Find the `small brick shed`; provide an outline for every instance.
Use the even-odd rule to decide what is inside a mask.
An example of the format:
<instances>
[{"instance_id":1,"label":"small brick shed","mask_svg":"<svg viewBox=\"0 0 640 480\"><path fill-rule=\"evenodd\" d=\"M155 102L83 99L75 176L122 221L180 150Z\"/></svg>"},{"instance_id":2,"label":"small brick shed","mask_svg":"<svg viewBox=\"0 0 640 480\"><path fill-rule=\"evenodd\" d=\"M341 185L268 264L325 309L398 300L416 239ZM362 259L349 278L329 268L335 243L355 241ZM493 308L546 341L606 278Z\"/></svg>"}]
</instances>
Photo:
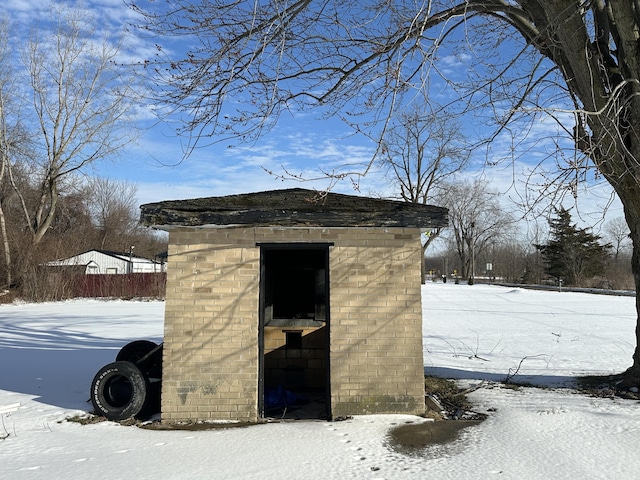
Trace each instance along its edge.
<instances>
[{"instance_id":1,"label":"small brick shed","mask_svg":"<svg viewBox=\"0 0 640 480\"><path fill-rule=\"evenodd\" d=\"M255 422L273 416L337 418L348 415L383 413L424 413L421 287L420 283L421 231L448 225L446 208L300 189L289 189L246 194L153 203L141 205L141 223L170 232L165 313L161 415L164 422L227 420Z\"/></svg>"}]
</instances>

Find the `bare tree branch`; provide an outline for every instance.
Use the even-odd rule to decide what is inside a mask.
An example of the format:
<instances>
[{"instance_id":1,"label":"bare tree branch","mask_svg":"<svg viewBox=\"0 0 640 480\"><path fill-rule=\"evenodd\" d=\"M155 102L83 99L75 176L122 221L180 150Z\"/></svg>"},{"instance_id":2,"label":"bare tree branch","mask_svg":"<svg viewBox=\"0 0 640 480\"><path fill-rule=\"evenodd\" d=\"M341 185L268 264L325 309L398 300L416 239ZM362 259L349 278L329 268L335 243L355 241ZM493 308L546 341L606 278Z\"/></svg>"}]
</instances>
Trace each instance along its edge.
<instances>
[{"instance_id":1,"label":"bare tree branch","mask_svg":"<svg viewBox=\"0 0 640 480\"><path fill-rule=\"evenodd\" d=\"M33 235L34 244L39 243L54 220L62 179L96 161L112 155L134 139L135 132L126 121L132 106L128 93L128 77L113 63L119 49L105 41L96 40L94 20L81 16L86 14L77 11L61 10L54 12L52 32L35 31L24 51L23 60L27 74L34 119L38 126L37 155L33 160L40 191L36 208L31 211L23 200L23 211Z\"/></svg>"},{"instance_id":2,"label":"bare tree branch","mask_svg":"<svg viewBox=\"0 0 640 480\"><path fill-rule=\"evenodd\" d=\"M432 75L445 74L438 66L438 56L444 46L464 48L473 60L466 83L444 78L447 87L462 97L456 100L466 113L493 111L499 134L519 127L520 119L536 120L543 113L559 120L561 127L554 135L544 135L559 154L546 156L557 169L549 174L543 187L548 193L551 182L565 182L573 194L578 183L601 175L611 185L622 202L634 247L632 262L636 284L640 290L640 130L640 1L596 0L587 3L570 0L470 0L455 2L445 0L399 1L328 0L310 1L173 0L163 9L141 12L147 17L142 29L159 36L157 57L142 62L159 88L155 93L170 111L185 114L183 132L190 136L191 146L202 138L253 138L268 129L282 112L314 109L326 116L339 115L357 131L381 140L391 119L416 97L427 96ZM190 40L195 47L177 57L163 35L177 35ZM627 379L640 386L640 348L636 350ZM559 109L571 110L573 126L564 125ZM496 48L514 39L517 34L520 48L513 50ZM569 140L573 154L563 155ZM640 323L636 335L640 340Z\"/></svg>"}]
</instances>

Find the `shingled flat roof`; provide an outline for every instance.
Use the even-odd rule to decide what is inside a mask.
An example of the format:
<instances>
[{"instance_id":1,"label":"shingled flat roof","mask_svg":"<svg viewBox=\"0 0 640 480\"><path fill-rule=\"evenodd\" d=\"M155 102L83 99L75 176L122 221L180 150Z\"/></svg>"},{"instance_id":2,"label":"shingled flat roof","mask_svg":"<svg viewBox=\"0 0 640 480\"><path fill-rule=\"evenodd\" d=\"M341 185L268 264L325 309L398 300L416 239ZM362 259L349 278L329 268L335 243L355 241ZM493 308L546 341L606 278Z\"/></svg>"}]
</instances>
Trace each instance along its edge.
<instances>
[{"instance_id":1,"label":"shingled flat roof","mask_svg":"<svg viewBox=\"0 0 640 480\"><path fill-rule=\"evenodd\" d=\"M448 212L446 208L434 206L304 189L294 188L225 196L156 202L142 205L140 221L143 225L166 229L177 226L268 226L291 227L402 227L426 229L446 227L448 223Z\"/></svg>"}]
</instances>

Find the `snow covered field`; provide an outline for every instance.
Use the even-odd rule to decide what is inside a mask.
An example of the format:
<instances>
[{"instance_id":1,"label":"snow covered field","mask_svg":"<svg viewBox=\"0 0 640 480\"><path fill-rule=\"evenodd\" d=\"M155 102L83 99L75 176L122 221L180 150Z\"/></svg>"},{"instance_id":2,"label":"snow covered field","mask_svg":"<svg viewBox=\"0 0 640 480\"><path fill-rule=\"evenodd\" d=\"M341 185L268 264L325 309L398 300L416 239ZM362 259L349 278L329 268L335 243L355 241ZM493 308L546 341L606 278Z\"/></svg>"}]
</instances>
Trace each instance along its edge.
<instances>
[{"instance_id":1,"label":"snow covered field","mask_svg":"<svg viewBox=\"0 0 640 480\"><path fill-rule=\"evenodd\" d=\"M116 479L463 479L600 479L639 478L640 403L636 401L587 397L567 387L576 375L617 373L629 366L634 346L635 299L564 292L545 292L481 285L472 286L436 283L423 286L425 372L458 379L466 385L483 385L469 396L479 411L490 411L488 421L464 431L453 444L431 447L413 456L397 452L387 442L387 432L395 425L424 420L402 415L363 416L340 422L290 422L231 429L200 431L151 431L107 422L85 425L63 421L69 416L86 413L92 406L87 402L90 382L97 369L113 360L119 348L132 339L162 340L163 302L82 301L0 306L0 413L0 479L84 479L94 477ZM494 382L514 374L517 381L556 388L507 389Z\"/></svg>"}]
</instances>

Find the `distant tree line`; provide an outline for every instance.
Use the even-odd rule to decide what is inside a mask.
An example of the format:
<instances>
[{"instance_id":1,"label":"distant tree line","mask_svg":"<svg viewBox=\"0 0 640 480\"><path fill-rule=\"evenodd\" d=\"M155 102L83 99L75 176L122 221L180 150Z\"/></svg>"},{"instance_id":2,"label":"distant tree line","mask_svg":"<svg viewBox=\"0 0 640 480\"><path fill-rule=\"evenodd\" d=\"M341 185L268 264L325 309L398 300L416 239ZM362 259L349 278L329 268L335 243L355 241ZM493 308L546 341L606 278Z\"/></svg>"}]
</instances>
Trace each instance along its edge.
<instances>
[{"instance_id":1,"label":"distant tree line","mask_svg":"<svg viewBox=\"0 0 640 480\"><path fill-rule=\"evenodd\" d=\"M28 206L39 202L39 192L36 184L27 176L13 171L16 181L21 184L22 200L5 185L0 185L2 207L7 228L7 246L11 253L12 263L8 266L4 256L0 257L0 286L8 299L17 296L30 300L48 300L56 298L61 290L48 286L42 265L48 261L69 257L93 249L101 249L124 253L134 246L136 256L152 259L167 250L167 240L165 235L141 226L138 222L139 212L135 186L131 184L102 178L85 179L80 178L67 182L60 192L56 211L46 235L35 246L32 241L32 232L25 223L21 202L25 201Z\"/></svg>"},{"instance_id":2,"label":"distant tree line","mask_svg":"<svg viewBox=\"0 0 640 480\"><path fill-rule=\"evenodd\" d=\"M135 109L139 104L133 91L137 80L128 69L117 62L120 45L117 38L100 29L100 19L94 18L87 9L71 9L59 4L52 4L41 11L42 19L26 40L12 30L25 27L19 23L0 18L0 291L19 295L33 301L52 298L50 290L43 286L42 263L97 248L126 252L133 244L137 255L152 257L165 249L164 239L137 226L138 215L134 186L88 176L89 168L101 160L110 160L136 137Z\"/></svg>"},{"instance_id":3,"label":"distant tree line","mask_svg":"<svg viewBox=\"0 0 640 480\"><path fill-rule=\"evenodd\" d=\"M629 265L632 252L631 244L624 220L617 218L607 221L601 230L602 235L597 235L588 228L580 228L572 221L571 212L560 207L548 221L548 232L543 234L537 231L530 238L520 235L513 225L500 235L496 231L487 242L480 239L481 231L487 227L481 223L475 226L477 233L468 242L475 246L474 264L475 270L474 281L554 285L558 286L634 290L634 279ZM468 281L471 273L469 256L461 256L453 226L441 234L446 246L436 255L428 256L425 260L426 270L431 273L431 278L439 280L443 274L453 281Z\"/></svg>"}]
</instances>

